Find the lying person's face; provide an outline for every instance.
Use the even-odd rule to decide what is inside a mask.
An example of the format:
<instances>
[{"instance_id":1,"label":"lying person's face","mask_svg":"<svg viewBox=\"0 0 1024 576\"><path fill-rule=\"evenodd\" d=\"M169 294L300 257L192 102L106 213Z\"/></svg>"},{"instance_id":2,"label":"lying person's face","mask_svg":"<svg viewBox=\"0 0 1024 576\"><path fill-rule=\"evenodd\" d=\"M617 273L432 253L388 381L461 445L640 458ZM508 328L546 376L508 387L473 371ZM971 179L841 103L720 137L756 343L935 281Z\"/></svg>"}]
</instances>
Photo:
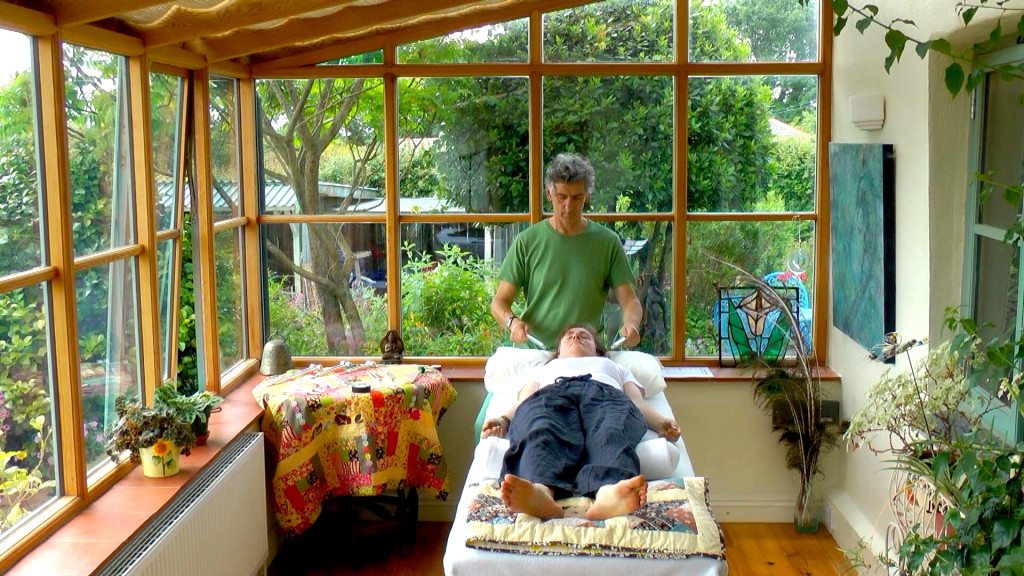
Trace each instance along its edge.
<instances>
[{"instance_id":1,"label":"lying person's face","mask_svg":"<svg viewBox=\"0 0 1024 576\"><path fill-rule=\"evenodd\" d=\"M596 343L592 334L587 329L580 327L570 329L564 334L559 344L559 357L576 357L597 356Z\"/></svg>"}]
</instances>

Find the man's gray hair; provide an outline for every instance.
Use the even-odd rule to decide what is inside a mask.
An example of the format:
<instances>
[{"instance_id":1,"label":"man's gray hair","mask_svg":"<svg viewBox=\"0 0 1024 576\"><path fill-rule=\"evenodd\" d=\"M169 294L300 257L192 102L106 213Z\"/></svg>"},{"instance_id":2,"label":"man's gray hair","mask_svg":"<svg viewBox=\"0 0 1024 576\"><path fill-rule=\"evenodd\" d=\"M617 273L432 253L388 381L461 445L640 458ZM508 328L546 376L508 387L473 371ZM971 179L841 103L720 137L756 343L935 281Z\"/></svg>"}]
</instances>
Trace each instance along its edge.
<instances>
[{"instance_id":1,"label":"man's gray hair","mask_svg":"<svg viewBox=\"0 0 1024 576\"><path fill-rule=\"evenodd\" d=\"M545 173L545 186L549 187L557 183L567 183L584 182L586 193L589 194L593 192L595 178L593 168L587 159L577 153L560 153L549 164Z\"/></svg>"}]
</instances>

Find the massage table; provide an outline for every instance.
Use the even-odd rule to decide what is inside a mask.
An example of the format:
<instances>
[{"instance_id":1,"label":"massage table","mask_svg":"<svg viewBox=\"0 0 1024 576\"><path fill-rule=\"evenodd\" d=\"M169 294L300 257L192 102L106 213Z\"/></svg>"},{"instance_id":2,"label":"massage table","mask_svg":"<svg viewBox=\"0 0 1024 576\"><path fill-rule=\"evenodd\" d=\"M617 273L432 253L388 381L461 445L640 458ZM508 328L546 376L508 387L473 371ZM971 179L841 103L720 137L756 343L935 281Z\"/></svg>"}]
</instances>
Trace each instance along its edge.
<instances>
[{"instance_id":1,"label":"massage table","mask_svg":"<svg viewBox=\"0 0 1024 576\"><path fill-rule=\"evenodd\" d=\"M471 506L485 483L494 483L500 474L502 456L508 444L507 440L493 437L478 441L457 508L443 561L445 576L525 576L536 574L603 576L619 576L626 574L649 576L724 576L728 573L723 544L721 557L695 555L683 558L660 558L563 555L537 555L488 550L467 546L467 538L471 537L470 516ZM478 414L476 425L477 439L484 420L502 414L522 384L515 379L533 366L547 361L548 355L542 351L508 348L500 348L488 361L484 379L488 394ZM642 471L650 481L668 477L680 479L694 477L695 473L682 438L671 444L649 429L638 449ZM661 413L675 417L664 393L665 384L660 364L653 356L633 351L611 353L612 358L631 369L648 392L647 401ZM714 524L715 537L721 542L721 533Z\"/></svg>"}]
</instances>

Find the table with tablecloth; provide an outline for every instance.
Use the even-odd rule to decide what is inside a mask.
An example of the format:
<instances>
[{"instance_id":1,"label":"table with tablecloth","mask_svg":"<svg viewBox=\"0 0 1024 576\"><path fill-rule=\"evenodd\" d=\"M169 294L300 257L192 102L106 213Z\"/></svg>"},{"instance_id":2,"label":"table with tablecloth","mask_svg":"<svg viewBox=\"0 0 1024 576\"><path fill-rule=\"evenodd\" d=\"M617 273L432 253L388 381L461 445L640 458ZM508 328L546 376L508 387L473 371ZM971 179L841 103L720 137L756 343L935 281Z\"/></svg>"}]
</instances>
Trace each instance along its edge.
<instances>
[{"instance_id":1,"label":"table with tablecloth","mask_svg":"<svg viewBox=\"0 0 1024 576\"><path fill-rule=\"evenodd\" d=\"M369 363L359 365L343 364L331 367L314 366L263 380L252 392L265 411L261 426L266 437L274 471L271 483L272 509L280 530L287 536L307 530L319 516L325 499L338 496L375 496L396 490L421 489L444 501L449 492L449 472L435 426L456 398L456 391L446 377L430 366L411 364L380 365ZM363 385L369 385L369 392L357 392Z\"/></svg>"}]
</instances>

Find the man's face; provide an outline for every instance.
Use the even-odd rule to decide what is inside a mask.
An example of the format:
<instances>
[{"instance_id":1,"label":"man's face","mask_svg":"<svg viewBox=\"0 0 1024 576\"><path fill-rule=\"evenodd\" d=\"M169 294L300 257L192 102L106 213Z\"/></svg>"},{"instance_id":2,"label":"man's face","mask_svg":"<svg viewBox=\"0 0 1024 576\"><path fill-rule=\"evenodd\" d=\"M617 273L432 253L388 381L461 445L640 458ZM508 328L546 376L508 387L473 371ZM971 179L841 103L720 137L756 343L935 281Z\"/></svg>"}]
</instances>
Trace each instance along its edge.
<instances>
[{"instance_id":1,"label":"man's face","mask_svg":"<svg viewBox=\"0 0 1024 576\"><path fill-rule=\"evenodd\" d=\"M585 182L560 182L547 186L547 194L552 204L555 217L565 223L576 222L581 219L584 206L589 198Z\"/></svg>"}]
</instances>

